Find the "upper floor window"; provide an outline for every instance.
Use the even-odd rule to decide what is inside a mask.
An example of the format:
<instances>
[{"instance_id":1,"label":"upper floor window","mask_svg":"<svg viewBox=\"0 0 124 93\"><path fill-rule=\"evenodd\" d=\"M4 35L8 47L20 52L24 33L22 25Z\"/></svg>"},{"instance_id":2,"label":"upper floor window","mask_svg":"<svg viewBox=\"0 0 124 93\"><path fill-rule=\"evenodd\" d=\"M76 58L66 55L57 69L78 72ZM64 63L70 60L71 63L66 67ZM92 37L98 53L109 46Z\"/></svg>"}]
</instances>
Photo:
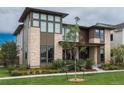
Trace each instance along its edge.
<instances>
[{"instance_id":1,"label":"upper floor window","mask_svg":"<svg viewBox=\"0 0 124 93\"><path fill-rule=\"evenodd\" d=\"M56 22L60 22L61 20L62 19L58 16L55 16L55 20Z\"/></svg>"},{"instance_id":2,"label":"upper floor window","mask_svg":"<svg viewBox=\"0 0 124 93\"><path fill-rule=\"evenodd\" d=\"M112 33L110 37L111 41L113 41L113 35Z\"/></svg>"},{"instance_id":3,"label":"upper floor window","mask_svg":"<svg viewBox=\"0 0 124 93\"><path fill-rule=\"evenodd\" d=\"M39 13L33 13L33 19L39 19Z\"/></svg>"},{"instance_id":4,"label":"upper floor window","mask_svg":"<svg viewBox=\"0 0 124 93\"><path fill-rule=\"evenodd\" d=\"M60 29L61 25L60 27L60 23L55 23L55 33L60 33L61 30Z\"/></svg>"},{"instance_id":5,"label":"upper floor window","mask_svg":"<svg viewBox=\"0 0 124 93\"><path fill-rule=\"evenodd\" d=\"M95 30L95 37L98 38L99 38L99 30Z\"/></svg>"},{"instance_id":6,"label":"upper floor window","mask_svg":"<svg viewBox=\"0 0 124 93\"><path fill-rule=\"evenodd\" d=\"M96 29L95 32L95 38L100 38L100 41L104 41L104 30L100 29Z\"/></svg>"},{"instance_id":7,"label":"upper floor window","mask_svg":"<svg viewBox=\"0 0 124 93\"><path fill-rule=\"evenodd\" d=\"M53 34L54 26L52 22L48 22L48 32L52 32Z\"/></svg>"},{"instance_id":8,"label":"upper floor window","mask_svg":"<svg viewBox=\"0 0 124 93\"><path fill-rule=\"evenodd\" d=\"M54 21L54 17L52 15L48 15L48 21Z\"/></svg>"},{"instance_id":9,"label":"upper floor window","mask_svg":"<svg viewBox=\"0 0 124 93\"><path fill-rule=\"evenodd\" d=\"M43 32L46 32L46 21L41 21L40 25L41 24L40 28L42 33Z\"/></svg>"},{"instance_id":10,"label":"upper floor window","mask_svg":"<svg viewBox=\"0 0 124 93\"><path fill-rule=\"evenodd\" d=\"M45 14L41 14L41 20L47 20L47 15Z\"/></svg>"},{"instance_id":11,"label":"upper floor window","mask_svg":"<svg viewBox=\"0 0 124 93\"><path fill-rule=\"evenodd\" d=\"M33 20L32 25L35 27L39 27L39 21L37 20Z\"/></svg>"}]
</instances>

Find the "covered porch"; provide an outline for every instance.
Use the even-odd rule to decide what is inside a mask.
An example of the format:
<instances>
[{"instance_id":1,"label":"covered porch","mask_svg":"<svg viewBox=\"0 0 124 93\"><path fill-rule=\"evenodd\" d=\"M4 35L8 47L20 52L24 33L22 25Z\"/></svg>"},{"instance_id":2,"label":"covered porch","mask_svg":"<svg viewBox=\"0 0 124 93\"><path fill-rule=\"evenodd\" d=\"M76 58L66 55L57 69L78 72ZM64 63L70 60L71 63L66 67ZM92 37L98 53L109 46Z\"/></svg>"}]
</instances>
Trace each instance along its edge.
<instances>
[{"instance_id":1,"label":"covered porch","mask_svg":"<svg viewBox=\"0 0 124 93\"><path fill-rule=\"evenodd\" d=\"M90 43L80 44L82 43L77 42L76 45L78 48L76 55L77 60L82 59L88 59L88 58L94 61L95 63L95 65L99 65L103 63L104 63L105 60L104 55L104 44ZM66 60L64 59L69 60L74 60L75 54L73 50L74 49L65 48L67 49L63 49L63 59ZM84 50L86 51L81 51L79 50L83 47L87 48ZM69 43L73 43L75 42L71 42ZM61 42L60 43L61 45Z\"/></svg>"}]
</instances>

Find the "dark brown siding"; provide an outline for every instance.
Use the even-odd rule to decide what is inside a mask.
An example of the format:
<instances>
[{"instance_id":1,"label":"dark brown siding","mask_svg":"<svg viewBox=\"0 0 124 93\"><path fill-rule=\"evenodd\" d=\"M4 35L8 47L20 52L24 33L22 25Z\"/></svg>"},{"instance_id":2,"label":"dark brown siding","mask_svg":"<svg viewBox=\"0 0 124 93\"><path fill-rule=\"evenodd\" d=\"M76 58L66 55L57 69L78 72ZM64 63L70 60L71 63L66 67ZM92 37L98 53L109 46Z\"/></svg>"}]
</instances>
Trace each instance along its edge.
<instances>
[{"instance_id":1,"label":"dark brown siding","mask_svg":"<svg viewBox=\"0 0 124 93\"><path fill-rule=\"evenodd\" d=\"M89 41L89 30L85 29L80 29L79 36L80 34L79 38L79 42L81 42L88 43Z\"/></svg>"}]
</instances>

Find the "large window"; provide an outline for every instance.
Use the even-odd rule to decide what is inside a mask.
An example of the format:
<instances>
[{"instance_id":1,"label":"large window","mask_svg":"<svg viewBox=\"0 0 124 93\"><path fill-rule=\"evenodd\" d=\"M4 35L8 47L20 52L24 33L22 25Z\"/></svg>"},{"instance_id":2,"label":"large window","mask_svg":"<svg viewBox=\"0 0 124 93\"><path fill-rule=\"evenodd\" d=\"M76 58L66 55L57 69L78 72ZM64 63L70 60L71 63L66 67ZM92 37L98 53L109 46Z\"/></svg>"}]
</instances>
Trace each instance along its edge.
<instances>
[{"instance_id":1,"label":"large window","mask_svg":"<svg viewBox=\"0 0 124 93\"><path fill-rule=\"evenodd\" d=\"M41 21L41 27L40 25L41 29L41 32L46 32L46 21Z\"/></svg>"},{"instance_id":2,"label":"large window","mask_svg":"<svg viewBox=\"0 0 124 93\"><path fill-rule=\"evenodd\" d=\"M41 63L45 63L46 61L46 56L47 52L46 49L46 45L41 45Z\"/></svg>"},{"instance_id":3,"label":"large window","mask_svg":"<svg viewBox=\"0 0 124 93\"><path fill-rule=\"evenodd\" d=\"M39 27L39 13L33 13L32 17L33 15L32 19L33 17L32 26L37 27Z\"/></svg>"},{"instance_id":4,"label":"large window","mask_svg":"<svg viewBox=\"0 0 124 93\"><path fill-rule=\"evenodd\" d=\"M35 27L39 27L39 21L37 20L33 20L32 26L33 25Z\"/></svg>"},{"instance_id":5,"label":"large window","mask_svg":"<svg viewBox=\"0 0 124 93\"><path fill-rule=\"evenodd\" d=\"M52 62L54 58L54 55L53 57L54 53L54 47L52 45L48 45L48 62Z\"/></svg>"},{"instance_id":6,"label":"large window","mask_svg":"<svg viewBox=\"0 0 124 93\"><path fill-rule=\"evenodd\" d=\"M32 16L33 20L32 18L32 26L36 27L40 27L41 32L45 32L56 33L61 33L61 26L62 22L61 21L61 17L60 16L56 16L47 14L41 14L43 13L39 14L41 13L34 13L36 12L32 13L33 18Z\"/></svg>"},{"instance_id":7,"label":"large window","mask_svg":"<svg viewBox=\"0 0 124 93\"><path fill-rule=\"evenodd\" d=\"M60 23L55 23L55 33L60 33L61 29L60 31Z\"/></svg>"},{"instance_id":8,"label":"large window","mask_svg":"<svg viewBox=\"0 0 124 93\"><path fill-rule=\"evenodd\" d=\"M101 42L104 41L104 30L100 30L100 40Z\"/></svg>"},{"instance_id":9,"label":"large window","mask_svg":"<svg viewBox=\"0 0 124 93\"><path fill-rule=\"evenodd\" d=\"M54 21L54 17L52 15L48 15L48 21Z\"/></svg>"},{"instance_id":10,"label":"large window","mask_svg":"<svg viewBox=\"0 0 124 93\"><path fill-rule=\"evenodd\" d=\"M54 26L52 22L48 22L48 32L52 32L53 34L54 30L53 32Z\"/></svg>"},{"instance_id":11,"label":"large window","mask_svg":"<svg viewBox=\"0 0 124 93\"><path fill-rule=\"evenodd\" d=\"M58 16L55 16L55 20L56 22L60 22L61 20L62 19Z\"/></svg>"},{"instance_id":12,"label":"large window","mask_svg":"<svg viewBox=\"0 0 124 93\"><path fill-rule=\"evenodd\" d=\"M53 61L54 57L54 47L51 45L41 45L41 63L46 63L47 59L49 63Z\"/></svg>"},{"instance_id":13,"label":"large window","mask_svg":"<svg viewBox=\"0 0 124 93\"><path fill-rule=\"evenodd\" d=\"M95 38L100 38L100 41L103 42L104 40L104 30L100 29L96 29L95 32Z\"/></svg>"},{"instance_id":14,"label":"large window","mask_svg":"<svg viewBox=\"0 0 124 93\"><path fill-rule=\"evenodd\" d=\"M33 19L39 19L39 13L33 13Z\"/></svg>"},{"instance_id":15,"label":"large window","mask_svg":"<svg viewBox=\"0 0 124 93\"><path fill-rule=\"evenodd\" d=\"M41 20L47 20L47 15L45 14L41 14Z\"/></svg>"}]
</instances>

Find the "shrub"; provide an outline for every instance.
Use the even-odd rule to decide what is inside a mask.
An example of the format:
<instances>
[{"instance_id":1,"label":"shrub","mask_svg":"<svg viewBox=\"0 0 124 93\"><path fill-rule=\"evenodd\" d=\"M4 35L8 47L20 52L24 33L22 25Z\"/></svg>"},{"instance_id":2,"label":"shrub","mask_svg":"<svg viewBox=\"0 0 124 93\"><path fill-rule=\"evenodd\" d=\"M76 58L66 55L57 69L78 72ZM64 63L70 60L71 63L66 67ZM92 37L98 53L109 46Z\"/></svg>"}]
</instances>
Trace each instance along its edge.
<instances>
[{"instance_id":1,"label":"shrub","mask_svg":"<svg viewBox=\"0 0 124 93\"><path fill-rule=\"evenodd\" d=\"M92 69L92 67L94 63L91 59L86 59L85 62L86 63L85 68L88 69Z\"/></svg>"},{"instance_id":2,"label":"shrub","mask_svg":"<svg viewBox=\"0 0 124 93\"><path fill-rule=\"evenodd\" d=\"M19 65L18 71L19 70L26 70L28 68L24 65Z\"/></svg>"},{"instance_id":3,"label":"shrub","mask_svg":"<svg viewBox=\"0 0 124 93\"><path fill-rule=\"evenodd\" d=\"M9 73L12 73L10 72L16 69L16 65L9 65L7 69L8 69Z\"/></svg>"},{"instance_id":4,"label":"shrub","mask_svg":"<svg viewBox=\"0 0 124 93\"><path fill-rule=\"evenodd\" d=\"M11 72L11 76L15 76L26 75L27 73L27 71L24 71L14 70Z\"/></svg>"},{"instance_id":5,"label":"shrub","mask_svg":"<svg viewBox=\"0 0 124 93\"><path fill-rule=\"evenodd\" d=\"M54 60L52 66L56 69L63 68L61 67L65 66L66 62L65 60L56 59L58 60Z\"/></svg>"},{"instance_id":6,"label":"shrub","mask_svg":"<svg viewBox=\"0 0 124 93\"><path fill-rule=\"evenodd\" d=\"M122 69L121 66L113 64L103 64L102 67L104 70L115 70Z\"/></svg>"}]
</instances>

